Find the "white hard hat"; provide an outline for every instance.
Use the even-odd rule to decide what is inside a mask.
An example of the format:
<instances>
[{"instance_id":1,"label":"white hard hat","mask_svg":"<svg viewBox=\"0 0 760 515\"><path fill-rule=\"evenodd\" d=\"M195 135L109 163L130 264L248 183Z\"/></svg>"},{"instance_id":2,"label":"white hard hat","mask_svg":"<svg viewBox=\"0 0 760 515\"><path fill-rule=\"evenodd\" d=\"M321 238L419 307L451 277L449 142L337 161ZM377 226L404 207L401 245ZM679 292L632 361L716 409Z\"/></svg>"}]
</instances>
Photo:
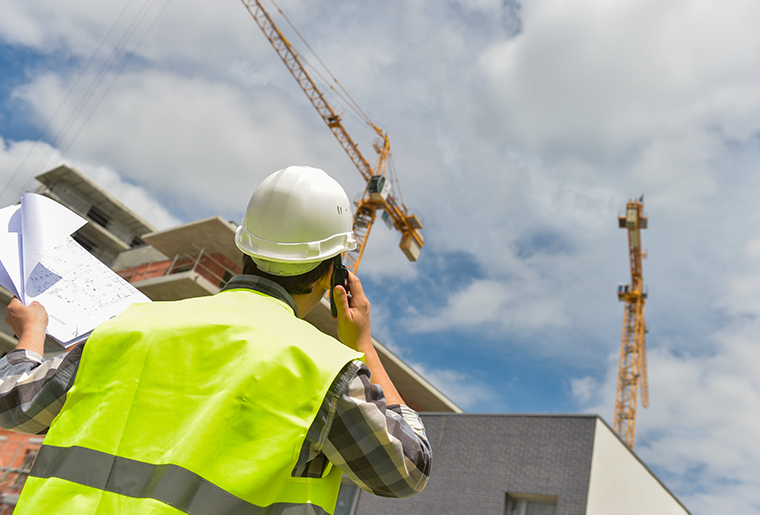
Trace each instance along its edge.
<instances>
[{"instance_id":1,"label":"white hard hat","mask_svg":"<svg viewBox=\"0 0 760 515\"><path fill-rule=\"evenodd\" d=\"M316 268L320 262L346 251L354 250L357 244L352 231L353 220L348 197L341 185L321 169L304 166L290 166L274 173L264 179L252 196L243 219L236 232L235 241L238 248L253 259L259 269L272 275L289 276L304 274Z\"/></svg>"}]
</instances>

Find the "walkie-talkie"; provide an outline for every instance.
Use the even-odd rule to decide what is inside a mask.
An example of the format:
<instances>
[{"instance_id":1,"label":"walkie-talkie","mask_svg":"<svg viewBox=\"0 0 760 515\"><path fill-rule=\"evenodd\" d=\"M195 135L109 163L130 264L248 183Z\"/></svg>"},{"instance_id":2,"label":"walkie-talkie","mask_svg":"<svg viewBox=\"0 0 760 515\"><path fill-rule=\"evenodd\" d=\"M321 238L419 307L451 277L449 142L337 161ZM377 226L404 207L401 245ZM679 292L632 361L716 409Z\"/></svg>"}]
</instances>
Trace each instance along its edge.
<instances>
[{"instance_id":1,"label":"walkie-talkie","mask_svg":"<svg viewBox=\"0 0 760 515\"><path fill-rule=\"evenodd\" d=\"M330 299L332 317L337 318L337 309L334 298L334 292L335 286L339 285L343 286L347 294L349 293L348 278L348 271L342 262L341 256L339 253L335 258L331 280Z\"/></svg>"}]
</instances>

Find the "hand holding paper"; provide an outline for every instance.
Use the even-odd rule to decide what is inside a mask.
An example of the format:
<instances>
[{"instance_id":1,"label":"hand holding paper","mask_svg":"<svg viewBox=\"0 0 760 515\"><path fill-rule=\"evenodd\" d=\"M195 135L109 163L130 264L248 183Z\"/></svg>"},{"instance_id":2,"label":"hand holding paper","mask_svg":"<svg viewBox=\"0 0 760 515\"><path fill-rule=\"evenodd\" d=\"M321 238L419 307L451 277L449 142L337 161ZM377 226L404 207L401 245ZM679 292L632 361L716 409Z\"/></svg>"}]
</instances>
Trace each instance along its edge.
<instances>
[{"instance_id":1,"label":"hand holding paper","mask_svg":"<svg viewBox=\"0 0 760 515\"><path fill-rule=\"evenodd\" d=\"M47 333L67 347L83 339L100 323L120 313L133 303L151 301L147 297L76 243L70 235L85 224L86 220L53 200L37 194L27 193L22 196L21 204L0 210L0 283L28 306L36 300L46 308L49 317Z\"/></svg>"},{"instance_id":2,"label":"hand holding paper","mask_svg":"<svg viewBox=\"0 0 760 515\"><path fill-rule=\"evenodd\" d=\"M44 355L44 347L48 317L44 307L36 301L31 303L30 306L24 306L19 299L14 297L7 308L7 315L5 321L19 338L16 349L26 349L34 351L41 355Z\"/></svg>"}]
</instances>

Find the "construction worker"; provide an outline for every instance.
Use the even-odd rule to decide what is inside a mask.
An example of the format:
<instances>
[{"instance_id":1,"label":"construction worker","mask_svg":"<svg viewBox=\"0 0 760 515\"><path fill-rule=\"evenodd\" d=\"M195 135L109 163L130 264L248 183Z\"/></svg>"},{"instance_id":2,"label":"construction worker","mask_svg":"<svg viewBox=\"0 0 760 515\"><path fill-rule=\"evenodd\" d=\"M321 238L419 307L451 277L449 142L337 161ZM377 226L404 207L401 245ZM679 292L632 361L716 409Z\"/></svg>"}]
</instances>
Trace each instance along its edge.
<instances>
[{"instance_id":1,"label":"construction worker","mask_svg":"<svg viewBox=\"0 0 760 515\"><path fill-rule=\"evenodd\" d=\"M6 321L19 337L18 347L0 360L0 425L6 429L47 435L20 498L15 514L256 514L333 514L343 472L367 492L388 497L406 497L421 491L430 476L431 449L419 416L405 405L378 358L370 337L370 305L356 276L348 273L348 293L342 284L334 287L340 343L301 320L329 291L337 255L355 248L349 200L341 186L322 170L290 166L267 177L255 191L234 239L244 255L243 275L233 277L218 295L177 301L137 304L97 328L86 342L49 361L42 358L47 314L40 304L25 306L17 299L11 300Z\"/></svg>"}]
</instances>

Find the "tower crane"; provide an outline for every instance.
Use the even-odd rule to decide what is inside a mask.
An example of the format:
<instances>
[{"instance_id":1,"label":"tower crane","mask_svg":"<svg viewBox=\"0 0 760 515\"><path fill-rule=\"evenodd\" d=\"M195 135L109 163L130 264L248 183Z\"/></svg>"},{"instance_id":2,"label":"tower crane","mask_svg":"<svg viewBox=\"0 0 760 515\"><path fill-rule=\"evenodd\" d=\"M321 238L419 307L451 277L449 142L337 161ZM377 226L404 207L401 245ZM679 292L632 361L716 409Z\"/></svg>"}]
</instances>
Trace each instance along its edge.
<instances>
[{"instance_id":1,"label":"tower crane","mask_svg":"<svg viewBox=\"0 0 760 515\"><path fill-rule=\"evenodd\" d=\"M640 231L648 227L648 220L643 211L643 196L638 200L631 200L627 203L625 216L619 216L619 227L627 229L631 278L631 283L618 286L618 299L625 302L618 381L614 421L614 430L631 450L634 446L638 393L640 388L642 407L648 407L649 403L646 358L644 307L646 302L647 294L643 286L642 261L646 256L646 250L642 250Z\"/></svg>"},{"instance_id":2,"label":"tower crane","mask_svg":"<svg viewBox=\"0 0 760 515\"><path fill-rule=\"evenodd\" d=\"M275 24L259 0L241 0L266 37L315 108L367 183L362 198L358 201L353 221L353 229L357 244L356 252L346 254L348 262L347 267L356 273L363 254L369 233L376 219L377 210L385 211L384 219L403 234L399 246L410 261L417 261L420 251L424 244L423 237L421 232L422 226L417 216L409 213L405 205L394 195L392 181L385 176L391 156L389 136L370 121L366 120L378 136L372 144L378 155L375 165L371 166L343 125L341 115L335 112L325 99L322 93L306 70L299 55Z\"/></svg>"}]
</instances>

